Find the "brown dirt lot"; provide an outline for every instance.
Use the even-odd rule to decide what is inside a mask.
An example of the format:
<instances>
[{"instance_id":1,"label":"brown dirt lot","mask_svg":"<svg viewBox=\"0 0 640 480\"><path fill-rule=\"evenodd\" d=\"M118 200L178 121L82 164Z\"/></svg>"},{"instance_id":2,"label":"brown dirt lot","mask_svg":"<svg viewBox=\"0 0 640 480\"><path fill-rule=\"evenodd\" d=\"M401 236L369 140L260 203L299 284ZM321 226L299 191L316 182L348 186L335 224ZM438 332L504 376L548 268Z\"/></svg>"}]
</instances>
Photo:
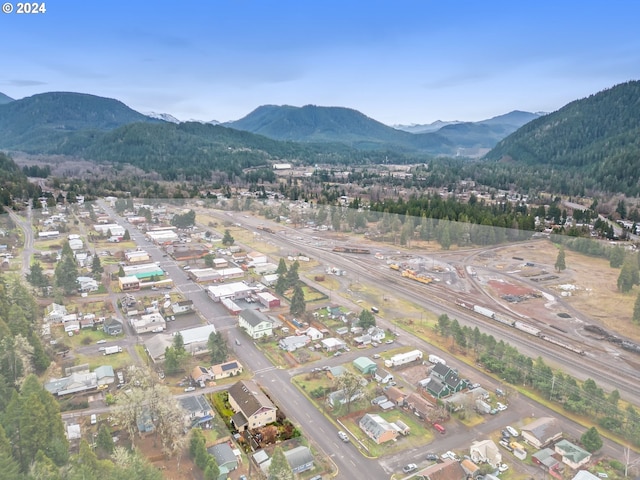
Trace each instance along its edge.
<instances>
[{"instance_id":1,"label":"brown dirt lot","mask_svg":"<svg viewBox=\"0 0 640 480\"><path fill-rule=\"evenodd\" d=\"M582 314L582 319L587 322L591 320L599 322L608 329L634 339L640 342L640 328L631 323L634 302L638 294L638 286L626 295L617 291L617 280L621 270L610 267L607 260L584 255L565 249L567 270L559 273L554 271L554 265L558 252L557 246L548 241L542 240L521 245L508 247L497 251L493 264L502 264L505 271L519 268L522 279L535 278L526 276L532 273L528 268L521 268L523 261L513 261L513 255L522 258L527 262L533 262L537 271L545 271L550 275L558 275L559 278L549 282L540 282L539 286L553 293L560 302L554 306L545 306L547 299L528 300L517 307L509 306L516 310L523 309L526 315L533 316L537 313L551 315L557 319L556 312L562 312L562 302ZM563 291L559 286L568 284L576 286L569 296L561 296Z\"/></svg>"}]
</instances>

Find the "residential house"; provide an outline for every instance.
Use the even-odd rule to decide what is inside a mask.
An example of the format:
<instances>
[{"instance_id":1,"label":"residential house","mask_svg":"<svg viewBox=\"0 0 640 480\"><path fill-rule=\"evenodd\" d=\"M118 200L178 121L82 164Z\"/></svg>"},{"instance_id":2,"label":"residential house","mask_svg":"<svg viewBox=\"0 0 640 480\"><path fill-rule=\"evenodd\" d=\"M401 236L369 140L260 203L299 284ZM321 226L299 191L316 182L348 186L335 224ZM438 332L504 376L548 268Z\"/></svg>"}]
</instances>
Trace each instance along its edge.
<instances>
[{"instance_id":1,"label":"residential house","mask_svg":"<svg viewBox=\"0 0 640 480\"><path fill-rule=\"evenodd\" d=\"M409 410L413 412L415 416L425 421L429 421L433 415L435 407L433 404L419 394L414 392L409 394L405 399L405 405Z\"/></svg>"},{"instance_id":2,"label":"residential house","mask_svg":"<svg viewBox=\"0 0 640 480\"><path fill-rule=\"evenodd\" d=\"M562 430L558 420L552 417L541 417L522 428L522 434L523 440L536 448L541 449L562 438Z\"/></svg>"},{"instance_id":3,"label":"residential house","mask_svg":"<svg viewBox=\"0 0 640 480\"><path fill-rule=\"evenodd\" d=\"M129 291L136 291L140 290L141 283L139 278L135 276L131 275L132 276L127 276L119 277L118 280L120 290L124 292Z\"/></svg>"},{"instance_id":4,"label":"residential house","mask_svg":"<svg viewBox=\"0 0 640 480\"><path fill-rule=\"evenodd\" d=\"M238 322L239 327L244 329L251 338L256 339L266 336L273 336L273 323L265 314L253 309L245 309L240 312Z\"/></svg>"},{"instance_id":5,"label":"residential house","mask_svg":"<svg viewBox=\"0 0 640 480\"><path fill-rule=\"evenodd\" d=\"M469 479L474 479L479 476L480 472L480 467L475 463L471 460L464 458L460 463L464 471Z\"/></svg>"},{"instance_id":6,"label":"residential house","mask_svg":"<svg viewBox=\"0 0 640 480\"><path fill-rule=\"evenodd\" d=\"M292 352L296 350L304 347L311 342L311 338L306 335L297 335L293 336L289 336L281 339L278 343L280 348L288 352Z\"/></svg>"},{"instance_id":7,"label":"residential house","mask_svg":"<svg viewBox=\"0 0 640 480\"><path fill-rule=\"evenodd\" d=\"M586 470L581 470L576 473L576 475L570 480L601 480L597 476L593 474Z\"/></svg>"},{"instance_id":8,"label":"residential house","mask_svg":"<svg viewBox=\"0 0 640 480\"><path fill-rule=\"evenodd\" d=\"M407 395L406 393L394 386L386 389L386 395L391 403L392 401L395 406L399 407L403 406Z\"/></svg>"},{"instance_id":9,"label":"residential house","mask_svg":"<svg viewBox=\"0 0 640 480\"><path fill-rule=\"evenodd\" d=\"M82 293L94 292L99 289L99 285L97 281L91 277L79 276L78 278L77 276L78 291Z\"/></svg>"},{"instance_id":10,"label":"residential house","mask_svg":"<svg viewBox=\"0 0 640 480\"><path fill-rule=\"evenodd\" d=\"M382 369L377 369L374 374L374 378L377 382L385 384L394 379L394 378L393 374L386 370Z\"/></svg>"},{"instance_id":11,"label":"residential house","mask_svg":"<svg viewBox=\"0 0 640 480\"><path fill-rule=\"evenodd\" d=\"M44 388L53 395L62 396L75 393L83 392L96 389L98 385L96 372L86 373L77 372L65 377L58 379L53 379L45 383Z\"/></svg>"},{"instance_id":12,"label":"residential house","mask_svg":"<svg viewBox=\"0 0 640 480\"><path fill-rule=\"evenodd\" d=\"M473 462L478 463L487 463L496 469L502 462L502 457L498 447L493 440L487 439L488 440L474 441L470 447L470 457Z\"/></svg>"},{"instance_id":13,"label":"residential house","mask_svg":"<svg viewBox=\"0 0 640 480\"><path fill-rule=\"evenodd\" d=\"M309 448L306 446L302 445L284 452L285 457L294 474L299 474L314 468L314 459Z\"/></svg>"},{"instance_id":14,"label":"residential house","mask_svg":"<svg viewBox=\"0 0 640 480\"><path fill-rule=\"evenodd\" d=\"M388 422L380 416L376 414L366 414L359 420L359 426L365 433L371 439L379 445L388 441L396 439L398 435L398 430L389 422Z\"/></svg>"},{"instance_id":15,"label":"residential house","mask_svg":"<svg viewBox=\"0 0 640 480\"><path fill-rule=\"evenodd\" d=\"M353 362L354 367L364 375L370 375L375 373L378 367L376 363L368 357L363 356L355 359Z\"/></svg>"},{"instance_id":16,"label":"residential house","mask_svg":"<svg viewBox=\"0 0 640 480\"><path fill-rule=\"evenodd\" d=\"M431 381L427 384L426 389L431 395L438 399L458 392L467 387L467 383L463 380L459 378L458 373L455 369L449 367L443 363L436 363L430 374Z\"/></svg>"},{"instance_id":17,"label":"residential house","mask_svg":"<svg viewBox=\"0 0 640 480\"><path fill-rule=\"evenodd\" d=\"M321 344L324 350L328 352L334 352L339 350L343 350L346 346L346 342L339 339L333 338L327 338L321 340Z\"/></svg>"},{"instance_id":18,"label":"residential house","mask_svg":"<svg viewBox=\"0 0 640 480\"><path fill-rule=\"evenodd\" d=\"M109 335L115 336L116 335L120 335L123 331L123 327L122 322L115 318L109 317L104 320L103 327L103 331Z\"/></svg>"},{"instance_id":19,"label":"residential house","mask_svg":"<svg viewBox=\"0 0 640 480\"><path fill-rule=\"evenodd\" d=\"M174 314L178 314L187 313L194 310L193 301L191 300L185 300L181 301L178 301L171 304L172 310Z\"/></svg>"},{"instance_id":20,"label":"residential house","mask_svg":"<svg viewBox=\"0 0 640 480\"><path fill-rule=\"evenodd\" d=\"M274 422L276 419L277 408L261 390L255 382L248 380L241 380L228 389L229 403L235 414L232 418L232 422L239 431L250 429L258 428Z\"/></svg>"},{"instance_id":21,"label":"residential house","mask_svg":"<svg viewBox=\"0 0 640 480\"><path fill-rule=\"evenodd\" d=\"M61 322L64 316L68 314L66 307L63 305L52 303L46 307L45 311L45 315L44 319L48 322Z\"/></svg>"},{"instance_id":22,"label":"residential house","mask_svg":"<svg viewBox=\"0 0 640 480\"><path fill-rule=\"evenodd\" d=\"M328 371L327 370L327 375L331 380L335 379L344 374L346 370L344 366L340 365L330 367Z\"/></svg>"},{"instance_id":23,"label":"residential house","mask_svg":"<svg viewBox=\"0 0 640 480\"><path fill-rule=\"evenodd\" d=\"M386 335L384 329L381 328L376 326L372 326L368 328L367 333L371 338L372 341L377 342L382 342L384 339Z\"/></svg>"},{"instance_id":24,"label":"residential house","mask_svg":"<svg viewBox=\"0 0 640 480\"><path fill-rule=\"evenodd\" d=\"M312 341L317 341L322 339L324 335L321 331L314 327L309 327L305 333L306 335L310 337Z\"/></svg>"},{"instance_id":25,"label":"residential house","mask_svg":"<svg viewBox=\"0 0 640 480\"><path fill-rule=\"evenodd\" d=\"M591 458L591 453L572 443L566 440L561 440L556 443L554 449L556 453L562 455L562 462L574 470L589 462Z\"/></svg>"},{"instance_id":26,"label":"residential house","mask_svg":"<svg viewBox=\"0 0 640 480\"><path fill-rule=\"evenodd\" d=\"M178 401L180 405L186 412L185 421L192 426L204 424L213 420L214 412L212 407L204 395L197 395L195 396L188 396L180 398Z\"/></svg>"},{"instance_id":27,"label":"residential house","mask_svg":"<svg viewBox=\"0 0 640 480\"><path fill-rule=\"evenodd\" d=\"M330 393L327 397L327 402L332 408L341 405L348 403L348 401L344 390L342 389ZM353 402L363 397L365 392L355 392L351 397L350 401Z\"/></svg>"},{"instance_id":28,"label":"residential house","mask_svg":"<svg viewBox=\"0 0 640 480\"><path fill-rule=\"evenodd\" d=\"M197 366L192 369L191 376L194 382L198 383L203 382L207 382L213 378L211 371L205 367L201 366Z\"/></svg>"},{"instance_id":29,"label":"residential house","mask_svg":"<svg viewBox=\"0 0 640 480\"><path fill-rule=\"evenodd\" d=\"M106 385L111 384L115 382L115 374L112 366L108 365L104 365L96 368L94 372L96 375L97 385Z\"/></svg>"},{"instance_id":30,"label":"residential house","mask_svg":"<svg viewBox=\"0 0 640 480\"><path fill-rule=\"evenodd\" d=\"M166 328L166 322L163 316L157 312L143 315L138 319L132 317L129 321L136 334L148 333L151 332L155 333L164 331Z\"/></svg>"},{"instance_id":31,"label":"residential house","mask_svg":"<svg viewBox=\"0 0 640 480\"><path fill-rule=\"evenodd\" d=\"M226 479L229 473L238 467L238 459L234 451L228 443L224 442L208 448L207 452L214 457L219 469L219 479Z\"/></svg>"},{"instance_id":32,"label":"residential house","mask_svg":"<svg viewBox=\"0 0 640 480\"><path fill-rule=\"evenodd\" d=\"M210 371L213 380L218 380L230 377L241 374L243 370L242 366L239 362L235 360L231 360L223 363L211 366Z\"/></svg>"},{"instance_id":33,"label":"residential house","mask_svg":"<svg viewBox=\"0 0 640 480\"><path fill-rule=\"evenodd\" d=\"M555 475L554 473L560 472L559 471L561 464L555 457L555 452L550 448L543 448L535 453L531 456L533 463L537 464L545 471L549 471L553 476L557 478L561 478L561 475Z\"/></svg>"},{"instance_id":34,"label":"residential house","mask_svg":"<svg viewBox=\"0 0 640 480\"><path fill-rule=\"evenodd\" d=\"M365 334L353 338L354 343L358 346L363 346L370 345L372 341L371 335Z\"/></svg>"},{"instance_id":35,"label":"residential house","mask_svg":"<svg viewBox=\"0 0 640 480\"><path fill-rule=\"evenodd\" d=\"M415 478L423 478L431 480L467 480L467 475L459 461L448 459L441 463L436 463L425 468L419 471L415 474Z\"/></svg>"}]
</instances>

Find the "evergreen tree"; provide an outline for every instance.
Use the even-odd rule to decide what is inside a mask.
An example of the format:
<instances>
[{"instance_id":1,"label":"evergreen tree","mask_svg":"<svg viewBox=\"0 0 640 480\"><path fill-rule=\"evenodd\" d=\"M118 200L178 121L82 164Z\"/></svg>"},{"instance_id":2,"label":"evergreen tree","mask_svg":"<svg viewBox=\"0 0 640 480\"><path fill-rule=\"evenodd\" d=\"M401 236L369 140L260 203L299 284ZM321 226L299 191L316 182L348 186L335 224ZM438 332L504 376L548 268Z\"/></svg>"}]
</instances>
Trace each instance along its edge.
<instances>
[{"instance_id":1,"label":"evergreen tree","mask_svg":"<svg viewBox=\"0 0 640 480\"><path fill-rule=\"evenodd\" d=\"M123 266L120 266L118 271L117 276L120 277L120 278L125 276L125 272L124 271Z\"/></svg>"},{"instance_id":2,"label":"evergreen tree","mask_svg":"<svg viewBox=\"0 0 640 480\"><path fill-rule=\"evenodd\" d=\"M555 268L557 272L563 271L566 269L565 256L564 246L560 246L555 264Z\"/></svg>"},{"instance_id":3,"label":"evergreen tree","mask_svg":"<svg viewBox=\"0 0 640 480\"><path fill-rule=\"evenodd\" d=\"M204 480L218 480L220 473L219 468L213 456L209 455L206 467L204 471Z\"/></svg>"},{"instance_id":4,"label":"evergreen tree","mask_svg":"<svg viewBox=\"0 0 640 480\"><path fill-rule=\"evenodd\" d=\"M78 275L78 271L77 266L72 254L70 255L63 255L55 270L55 278L56 286L61 287L65 295L70 295L76 292L78 287L77 279Z\"/></svg>"},{"instance_id":5,"label":"evergreen tree","mask_svg":"<svg viewBox=\"0 0 640 480\"><path fill-rule=\"evenodd\" d=\"M634 308L633 312L632 321L637 324L640 324L640 293L639 293L634 304Z\"/></svg>"},{"instance_id":6,"label":"evergreen tree","mask_svg":"<svg viewBox=\"0 0 640 480\"><path fill-rule=\"evenodd\" d=\"M127 230L126 228L123 236L123 240L125 241L127 241L131 240L131 237L128 228Z\"/></svg>"},{"instance_id":7,"label":"evergreen tree","mask_svg":"<svg viewBox=\"0 0 640 480\"><path fill-rule=\"evenodd\" d=\"M288 271L286 275L286 282L287 288L291 288L297 285L299 281L299 272L298 274L299 266L299 262L296 260L291 266Z\"/></svg>"},{"instance_id":8,"label":"evergreen tree","mask_svg":"<svg viewBox=\"0 0 640 480\"><path fill-rule=\"evenodd\" d=\"M26 278L29 283L35 287L45 287L49 285L49 280L44 273L42 267L40 263L36 261L31 265L30 273L26 275Z\"/></svg>"},{"instance_id":9,"label":"evergreen tree","mask_svg":"<svg viewBox=\"0 0 640 480\"><path fill-rule=\"evenodd\" d=\"M294 288L290 306L290 312L292 315L299 316L303 314L306 310L306 306L303 289L297 284Z\"/></svg>"},{"instance_id":10,"label":"evergreen tree","mask_svg":"<svg viewBox=\"0 0 640 480\"><path fill-rule=\"evenodd\" d=\"M599 433L596 427L592 427L584 433L581 437L581 442L587 451L591 453L598 451L602 447L603 443Z\"/></svg>"},{"instance_id":11,"label":"evergreen tree","mask_svg":"<svg viewBox=\"0 0 640 480\"><path fill-rule=\"evenodd\" d=\"M211 356L211 362L215 365L223 362L227 359L228 355L228 347L227 343L220 332L212 332L209 336L207 345Z\"/></svg>"},{"instance_id":12,"label":"evergreen tree","mask_svg":"<svg viewBox=\"0 0 640 480\"><path fill-rule=\"evenodd\" d=\"M279 263L277 269L275 273L281 276L285 276L287 272L287 266L284 258L280 258Z\"/></svg>"},{"instance_id":13,"label":"evergreen tree","mask_svg":"<svg viewBox=\"0 0 640 480\"><path fill-rule=\"evenodd\" d=\"M376 325L376 320L374 315L369 310L363 309L359 315L358 326L366 330L370 327Z\"/></svg>"},{"instance_id":14,"label":"evergreen tree","mask_svg":"<svg viewBox=\"0 0 640 480\"><path fill-rule=\"evenodd\" d=\"M286 275L282 274L280 274L277 280L274 288L277 294L281 295L285 294L284 293L287 289L287 279Z\"/></svg>"},{"instance_id":15,"label":"evergreen tree","mask_svg":"<svg viewBox=\"0 0 640 480\"><path fill-rule=\"evenodd\" d=\"M235 243L235 239L234 238L231 234L229 229L226 229L222 240L222 244L226 246L230 246L234 244Z\"/></svg>"},{"instance_id":16,"label":"evergreen tree","mask_svg":"<svg viewBox=\"0 0 640 480\"><path fill-rule=\"evenodd\" d=\"M294 475L287 461L282 448L278 446L274 450L270 465L268 469L268 480L294 480Z\"/></svg>"},{"instance_id":17,"label":"evergreen tree","mask_svg":"<svg viewBox=\"0 0 640 480\"><path fill-rule=\"evenodd\" d=\"M173 337L173 341L172 343L176 353L179 357L183 357L186 353L183 336L180 332L176 332L174 336Z\"/></svg>"},{"instance_id":18,"label":"evergreen tree","mask_svg":"<svg viewBox=\"0 0 640 480\"><path fill-rule=\"evenodd\" d=\"M609 259L611 268L619 268L623 265L625 257L625 253L623 248L615 246L610 252Z\"/></svg>"},{"instance_id":19,"label":"evergreen tree","mask_svg":"<svg viewBox=\"0 0 640 480\"><path fill-rule=\"evenodd\" d=\"M617 288L623 293L630 292L633 286L638 284L638 278L639 274L637 265L630 261L626 261L623 265L620 272L617 282Z\"/></svg>"},{"instance_id":20,"label":"evergreen tree","mask_svg":"<svg viewBox=\"0 0 640 480\"><path fill-rule=\"evenodd\" d=\"M104 269L101 263L100 257L98 255L94 255L93 257L91 269L92 274L94 279L100 279L101 276L104 271Z\"/></svg>"},{"instance_id":21,"label":"evergreen tree","mask_svg":"<svg viewBox=\"0 0 640 480\"><path fill-rule=\"evenodd\" d=\"M165 347L165 354L164 369L168 375L172 375L178 372L181 366L180 359L174 347Z\"/></svg>"},{"instance_id":22,"label":"evergreen tree","mask_svg":"<svg viewBox=\"0 0 640 480\"><path fill-rule=\"evenodd\" d=\"M108 425L102 424L98 430L98 434L96 440L96 446L99 450L105 457L110 455L113 453L115 445L113 439L111 431Z\"/></svg>"}]
</instances>

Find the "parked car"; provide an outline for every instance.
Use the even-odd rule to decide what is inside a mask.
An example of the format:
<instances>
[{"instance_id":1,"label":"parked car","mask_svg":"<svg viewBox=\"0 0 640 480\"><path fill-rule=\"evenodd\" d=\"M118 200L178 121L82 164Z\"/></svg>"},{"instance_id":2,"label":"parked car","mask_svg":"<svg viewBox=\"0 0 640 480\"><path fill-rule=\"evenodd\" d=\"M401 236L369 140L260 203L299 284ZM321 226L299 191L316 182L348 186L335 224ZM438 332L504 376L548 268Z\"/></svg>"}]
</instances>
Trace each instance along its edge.
<instances>
[{"instance_id":1,"label":"parked car","mask_svg":"<svg viewBox=\"0 0 640 480\"><path fill-rule=\"evenodd\" d=\"M501 396L505 396L505 392L501 389L497 387L495 391L496 395Z\"/></svg>"},{"instance_id":2,"label":"parked car","mask_svg":"<svg viewBox=\"0 0 640 480\"><path fill-rule=\"evenodd\" d=\"M338 431L338 436L343 442L347 443L350 441L348 436L345 432L341 431Z\"/></svg>"},{"instance_id":3,"label":"parked car","mask_svg":"<svg viewBox=\"0 0 640 480\"><path fill-rule=\"evenodd\" d=\"M508 426L505 427L505 431L506 429L510 434L513 437L518 437L520 433L514 428L508 425Z\"/></svg>"},{"instance_id":4,"label":"parked car","mask_svg":"<svg viewBox=\"0 0 640 480\"><path fill-rule=\"evenodd\" d=\"M432 453L428 453L425 457L426 460L429 461L436 461L438 460L438 456L437 455Z\"/></svg>"},{"instance_id":5,"label":"parked car","mask_svg":"<svg viewBox=\"0 0 640 480\"><path fill-rule=\"evenodd\" d=\"M414 471L417 470L417 465L413 463L412 463L404 466L402 470L403 470L403 473L409 473Z\"/></svg>"},{"instance_id":6,"label":"parked car","mask_svg":"<svg viewBox=\"0 0 640 480\"><path fill-rule=\"evenodd\" d=\"M502 463L504 464L500 464L498 468L499 472L502 472L500 473L507 471L509 467L507 466L509 465Z\"/></svg>"},{"instance_id":7,"label":"parked car","mask_svg":"<svg viewBox=\"0 0 640 480\"><path fill-rule=\"evenodd\" d=\"M374 354L372 358L375 359L379 359L381 358L380 354Z\"/></svg>"},{"instance_id":8,"label":"parked car","mask_svg":"<svg viewBox=\"0 0 640 480\"><path fill-rule=\"evenodd\" d=\"M393 339L389 339L385 341L385 344L391 344L395 341Z\"/></svg>"},{"instance_id":9,"label":"parked car","mask_svg":"<svg viewBox=\"0 0 640 480\"><path fill-rule=\"evenodd\" d=\"M507 439L511 437L511 436L510 432L505 429L504 428L501 432L503 438L507 438Z\"/></svg>"},{"instance_id":10,"label":"parked car","mask_svg":"<svg viewBox=\"0 0 640 480\"><path fill-rule=\"evenodd\" d=\"M100 339L102 340L99 340L95 343L98 344L102 344L106 343L106 340L104 339Z\"/></svg>"},{"instance_id":11,"label":"parked car","mask_svg":"<svg viewBox=\"0 0 640 480\"><path fill-rule=\"evenodd\" d=\"M183 390L186 392L191 392L196 390L196 388L192 386L188 387Z\"/></svg>"},{"instance_id":12,"label":"parked car","mask_svg":"<svg viewBox=\"0 0 640 480\"><path fill-rule=\"evenodd\" d=\"M499 402L497 402L496 407L499 411L503 411L507 410L507 406Z\"/></svg>"}]
</instances>

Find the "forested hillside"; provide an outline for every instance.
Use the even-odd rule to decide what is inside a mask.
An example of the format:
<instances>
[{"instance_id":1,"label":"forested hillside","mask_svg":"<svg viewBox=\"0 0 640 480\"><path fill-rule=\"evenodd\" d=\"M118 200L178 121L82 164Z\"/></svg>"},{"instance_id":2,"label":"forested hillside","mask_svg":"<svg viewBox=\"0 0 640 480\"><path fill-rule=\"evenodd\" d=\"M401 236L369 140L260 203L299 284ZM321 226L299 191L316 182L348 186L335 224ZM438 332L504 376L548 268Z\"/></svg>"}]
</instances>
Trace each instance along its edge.
<instances>
[{"instance_id":1,"label":"forested hillside","mask_svg":"<svg viewBox=\"0 0 640 480\"><path fill-rule=\"evenodd\" d=\"M557 169L561 172L573 172L581 177L592 188L610 192L621 192L634 196L640 193L638 181L640 177L640 81L631 81L601 92L584 99L572 102L556 112L534 120L503 140L485 158L489 160L516 163L538 169Z\"/></svg>"},{"instance_id":2,"label":"forested hillside","mask_svg":"<svg viewBox=\"0 0 640 480\"><path fill-rule=\"evenodd\" d=\"M8 156L0 151L0 214L4 206L12 206L14 199L28 198L32 197L37 188L35 185L29 183L26 176L17 164Z\"/></svg>"}]
</instances>

